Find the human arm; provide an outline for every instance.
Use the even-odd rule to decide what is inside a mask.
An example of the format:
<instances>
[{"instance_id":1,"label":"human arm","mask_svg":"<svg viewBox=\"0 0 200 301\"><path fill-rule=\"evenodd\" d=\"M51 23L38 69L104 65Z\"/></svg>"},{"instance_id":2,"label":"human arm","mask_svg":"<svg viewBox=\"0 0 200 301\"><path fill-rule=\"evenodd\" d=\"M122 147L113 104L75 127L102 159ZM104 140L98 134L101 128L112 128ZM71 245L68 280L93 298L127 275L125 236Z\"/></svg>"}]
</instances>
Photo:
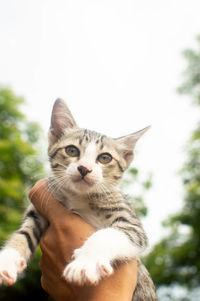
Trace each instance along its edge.
<instances>
[{"instance_id":1,"label":"human arm","mask_svg":"<svg viewBox=\"0 0 200 301\"><path fill-rule=\"evenodd\" d=\"M77 215L71 213L59 202L53 198L53 197L47 189L46 180L40 180L32 189L29 195L31 200L36 208L49 222L49 226L42 238L40 243L43 254L40 265L42 272L42 276L41 280L42 286L56 301L75 301L113 301L130 301L137 281L137 262L133 260L127 264L122 264L116 269L114 274L107 278L104 278L97 286L91 285L78 286L74 284L66 282L62 276L63 271L65 267L70 261L74 250L81 247L86 239L95 232L94 228Z\"/></svg>"}]
</instances>

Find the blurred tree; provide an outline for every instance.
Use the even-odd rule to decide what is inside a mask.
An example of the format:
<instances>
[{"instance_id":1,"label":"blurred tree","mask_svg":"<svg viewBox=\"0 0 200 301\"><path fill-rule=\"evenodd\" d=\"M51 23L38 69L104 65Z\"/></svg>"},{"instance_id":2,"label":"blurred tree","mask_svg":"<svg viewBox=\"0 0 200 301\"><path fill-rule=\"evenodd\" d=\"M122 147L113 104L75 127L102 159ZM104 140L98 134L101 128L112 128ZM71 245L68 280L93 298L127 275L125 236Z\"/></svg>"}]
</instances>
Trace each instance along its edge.
<instances>
[{"instance_id":1,"label":"blurred tree","mask_svg":"<svg viewBox=\"0 0 200 301\"><path fill-rule=\"evenodd\" d=\"M200 279L200 258L199 254L200 246L200 125L199 123L193 132L186 146L187 159L181 172L185 193L183 207L179 212L164 222L164 226L168 227L169 231L169 235L156 245L150 254L146 258L146 263L157 286L168 285L178 285L186 288L191 291L199 287ZM188 94L196 105L200 105L200 47L197 51L191 50L187 50L183 53L188 65L184 74L185 81L182 86L178 89L179 93ZM200 300L189 295L180 300ZM168 294L170 298L172 289L169 287ZM200 46L200 38L198 40L198 46ZM175 300L173 299L166 299L167 300Z\"/></svg>"},{"instance_id":2,"label":"blurred tree","mask_svg":"<svg viewBox=\"0 0 200 301\"><path fill-rule=\"evenodd\" d=\"M145 200L146 192L151 188L152 184L152 177L151 173L144 175L136 168L131 166L125 174L121 187L124 192L127 193L127 197L129 200L133 205L136 211L138 216L141 218L147 215L148 209L146 205Z\"/></svg>"},{"instance_id":3,"label":"blurred tree","mask_svg":"<svg viewBox=\"0 0 200 301\"><path fill-rule=\"evenodd\" d=\"M12 231L16 230L20 223L22 217L22 213L27 205L27 200L26 196L27 188L34 184L34 183L44 172L42 163L39 158L36 148L38 143L41 131L37 124L28 122L25 117L20 111L20 107L24 102L23 98L16 96L10 89L2 88L0 90L0 244L2 245ZM40 300L44 300L43 298L44 294L40 287L40 274L38 266L38 258L39 254L37 254L31 265L30 270L26 273L26 277L10 288L0 287L0 300L13 301L18 299L23 300L38 298L41 296Z\"/></svg>"}]
</instances>

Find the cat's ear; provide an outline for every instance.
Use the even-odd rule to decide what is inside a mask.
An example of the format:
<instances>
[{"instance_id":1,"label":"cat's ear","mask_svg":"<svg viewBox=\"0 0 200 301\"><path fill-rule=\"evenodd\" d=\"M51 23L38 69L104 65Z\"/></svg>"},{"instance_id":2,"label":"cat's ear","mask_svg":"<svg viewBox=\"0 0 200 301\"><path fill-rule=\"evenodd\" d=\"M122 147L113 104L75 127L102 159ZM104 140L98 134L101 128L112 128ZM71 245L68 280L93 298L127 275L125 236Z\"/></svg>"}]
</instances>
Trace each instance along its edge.
<instances>
[{"instance_id":1,"label":"cat's ear","mask_svg":"<svg viewBox=\"0 0 200 301\"><path fill-rule=\"evenodd\" d=\"M49 130L49 141L50 145L51 145L57 142L64 133L66 133L67 129L72 129L76 127L77 127L76 123L68 107L65 102L61 99L57 99L54 104L52 112L50 129Z\"/></svg>"},{"instance_id":2,"label":"cat's ear","mask_svg":"<svg viewBox=\"0 0 200 301\"><path fill-rule=\"evenodd\" d=\"M127 164L127 168L133 159L134 153L134 149L135 145L138 140L150 127L150 126L147 127L141 130L126 136L121 137L116 139L119 145L119 147L123 157L125 160Z\"/></svg>"}]
</instances>

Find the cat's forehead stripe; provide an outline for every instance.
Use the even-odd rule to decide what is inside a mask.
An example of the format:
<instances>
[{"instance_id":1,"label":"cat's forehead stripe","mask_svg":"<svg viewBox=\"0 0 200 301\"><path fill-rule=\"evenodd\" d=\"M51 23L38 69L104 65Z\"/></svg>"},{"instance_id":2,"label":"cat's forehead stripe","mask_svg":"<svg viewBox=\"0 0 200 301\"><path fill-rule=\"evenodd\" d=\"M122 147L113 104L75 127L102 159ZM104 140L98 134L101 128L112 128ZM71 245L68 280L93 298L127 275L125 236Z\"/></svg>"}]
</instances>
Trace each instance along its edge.
<instances>
[{"instance_id":1,"label":"cat's forehead stripe","mask_svg":"<svg viewBox=\"0 0 200 301\"><path fill-rule=\"evenodd\" d=\"M96 146L97 151L103 151L105 147L106 151L109 151L111 146L112 151L114 152L112 156L116 158L115 159L119 160L118 155L118 154L113 147L114 146L113 141L113 139L112 139L107 136L94 131L89 130L85 129L76 129L76 131L72 131L68 134L66 133L61 140L50 149L49 150L49 155L51 159L54 159L59 151L64 148L68 145L71 144L76 146L80 145L81 152L85 150L88 146L90 143L94 143L94 146ZM119 169L124 171L118 163L117 162Z\"/></svg>"},{"instance_id":2,"label":"cat's forehead stripe","mask_svg":"<svg viewBox=\"0 0 200 301\"><path fill-rule=\"evenodd\" d=\"M80 145L82 145L83 142L88 143L92 142L93 140L97 145L101 143L100 147L102 150L103 146L103 140L106 136L101 134L94 131L89 130L87 129L83 129L78 138L79 144Z\"/></svg>"}]
</instances>

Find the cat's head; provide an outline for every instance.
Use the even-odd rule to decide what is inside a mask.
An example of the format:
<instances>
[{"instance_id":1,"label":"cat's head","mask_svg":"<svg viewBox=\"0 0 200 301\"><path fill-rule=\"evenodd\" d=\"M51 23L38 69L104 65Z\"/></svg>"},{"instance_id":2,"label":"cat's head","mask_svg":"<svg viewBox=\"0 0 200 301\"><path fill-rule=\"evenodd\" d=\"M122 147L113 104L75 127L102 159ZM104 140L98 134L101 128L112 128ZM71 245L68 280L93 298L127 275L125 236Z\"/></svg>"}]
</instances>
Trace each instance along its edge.
<instances>
[{"instance_id":1,"label":"cat's head","mask_svg":"<svg viewBox=\"0 0 200 301\"><path fill-rule=\"evenodd\" d=\"M58 98L55 103L53 108L49 133L49 155L51 166L55 180L59 183L60 187L65 186L65 188L78 194L101 191L102 192L119 183L125 170L127 169L133 158L135 143L148 128L146 128L138 132L119 138L111 138L93 131L83 129L78 127L70 111L64 101Z\"/></svg>"}]
</instances>

